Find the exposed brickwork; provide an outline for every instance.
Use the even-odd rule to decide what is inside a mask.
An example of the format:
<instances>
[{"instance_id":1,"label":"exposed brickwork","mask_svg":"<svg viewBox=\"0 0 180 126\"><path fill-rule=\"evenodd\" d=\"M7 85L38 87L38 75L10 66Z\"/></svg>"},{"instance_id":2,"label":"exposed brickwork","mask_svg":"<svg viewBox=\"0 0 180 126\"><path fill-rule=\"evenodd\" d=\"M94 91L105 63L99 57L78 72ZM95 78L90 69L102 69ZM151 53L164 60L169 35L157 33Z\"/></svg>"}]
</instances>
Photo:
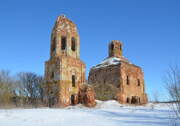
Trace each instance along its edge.
<instances>
[{"instance_id":1,"label":"exposed brickwork","mask_svg":"<svg viewBox=\"0 0 180 126\"><path fill-rule=\"evenodd\" d=\"M48 103L52 106L67 106L72 104L73 105L79 103L79 90L85 82L85 65L80 59L80 44L79 37L76 26L74 23L64 16L59 16L56 22L52 32L51 39L51 44L50 59L46 62L45 63L45 79L48 86L49 93L48 95L50 103Z\"/></svg>"},{"instance_id":2,"label":"exposed brickwork","mask_svg":"<svg viewBox=\"0 0 180 126\"><path fill-rule=\"evenodd\" d=\"M110 44L109 45L109 57L122 57L122 43L120 41L116 40L112 40Z\"/></svg>"},{"instance_id":3,"label":"exposed brickwork","mask_svg":"<svg viewBox=\"0 0 180 126\"><path fill-rule=\"evenodd\" d=\"M95 98L95 93L93 89L90 85L82 85L79 92L79 100L80 102L88 107L94 107L96 105Z\"/></svg>"},{"instance_id":4,"label":"exposed brickwork","mask_svg":"<svg viewBox=\"0 0 180 126\"><path fill-rule=\"evenodd\" d=\"M91 68L88 79L88 82L91 84L104 84L102 83L112 84L119 88L119 90L116 97L119 102L122 103L142 104L148 103L147 102L147 96L145 92L144 76L143 72L141 68L135 65L130 63L127 59L122 56L122 43L119 42L114 40L109 44L109 57L104 61L107 61L103 63L98 65L95 67Z\"/></svg>"},{"instance_id":5,"label":"exposed brickwork","mask_svg":"<svg viewBox=\"0 0 180 126\"><path fill-rule=\"evenodd\" d=\"M45 78L48 89L48 99L50 106L58 106L56 107L63 106L74 105L80 103L84 104L89 107L95 106L95 93L92 87L88 85L84 85L85 83L85 65L80 59L80 42L79 37L76 26L74 23L64 16L59 16L56 21L55 25L52 31L51 40L50 59L45 62ZM117 100L122 103L126 103L143 104L147 103L147 97L145 92L144 83L144 75L140 67L130 63L126 58L122 56L122 43L114 39L109 45L109 56L103 63L96 66L92 68L89 74L88 81L90 83L108 84L112 84L117 87L119 91L116 95Z\"/></svg>"}]
</instances>

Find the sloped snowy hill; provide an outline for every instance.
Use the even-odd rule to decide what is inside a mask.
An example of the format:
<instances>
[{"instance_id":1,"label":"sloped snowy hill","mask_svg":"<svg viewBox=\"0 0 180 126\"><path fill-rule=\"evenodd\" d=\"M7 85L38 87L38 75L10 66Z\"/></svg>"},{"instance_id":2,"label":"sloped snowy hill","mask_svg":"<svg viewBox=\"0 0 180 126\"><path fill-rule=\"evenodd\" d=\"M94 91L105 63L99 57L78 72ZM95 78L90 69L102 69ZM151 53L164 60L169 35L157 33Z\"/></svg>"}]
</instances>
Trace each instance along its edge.
<instances>
[{"instance_id":1,"label":"sloped snowy hill","mask_svg":"<svg viewBox=\"0 0 180 126\"><path fill-rule=\"evenodd\" d=\"M122 105L115 101L108 101L104 102L100 101L96 101L99 102L95 108L87 108L81 105L73 106L68 107L64 109L51 109L47 108L35 109L13 109L5 110L1 109L0 112L0 126L170 126L171 119L170 118L172 114L172 110L171 112L166 104L160 104L152 105L154 104L149 104L145 106L134 106ZM177 123L180 125L180 122Z\"/></svg>"}]
</instances>

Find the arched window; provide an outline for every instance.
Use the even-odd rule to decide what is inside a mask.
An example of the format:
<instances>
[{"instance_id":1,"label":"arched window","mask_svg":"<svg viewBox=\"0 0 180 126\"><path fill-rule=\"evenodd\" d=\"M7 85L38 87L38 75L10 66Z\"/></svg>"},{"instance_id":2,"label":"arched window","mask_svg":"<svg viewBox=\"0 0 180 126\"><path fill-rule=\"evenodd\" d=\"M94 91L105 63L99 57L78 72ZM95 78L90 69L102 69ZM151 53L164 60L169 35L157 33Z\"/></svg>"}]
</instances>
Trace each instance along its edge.
<instances>
[{"instance_id":1,"label":"arched window","mask_svg":"<svg viewBox=\"0 0 180 126\"><path fill-rule=\"evenodd\" d=\"M52 51L55 51L56 47L56 38L53 38L52 45Z\"/></svg>"},{"instance_id":2,"label":"arched window","mask_svg":"<svg viewBox=\"0 0 180 126\"><path fill-rule=\"evenodd\" d=\"M75 87L75 82L76 84L75 79L75 75L72 75L72 87Z\"/></svg>"},{"instance_id":3,"label":"arched window","mask_svg":"<svg viewBox=\"0 0 180 126\"><path fill-rule=\"evenodd\" d=\"M137 79L138 86L140 86L140 79Z\"/></svg>"},{"instance_id":4,"label":"arched window","mask_svg":"<svg viewBox=\"0 0 180 126\"><path fill-rule=\"evenodd\" d=\"M66 49L66 44L67 38L64 36L62 36L61 39L61 49L64 50Z\"/></svg>"},{"instance_id":5,"label":"arched window","mask_svg":"<svg viewBox=\"0 0 180 126\"><path fill-rule=\"evenodd\" d=\"M129 76L127 76L126 79L126 84L129 85Z\"/></svg>"},{"instance_id":6,"label":"arched window","mask_svg":"<svg viewBox=\"0 0 180 126\"><path fill-rule=\"evenodd\" d=\"M111 49L113 52L114 46L114 44L111 44Z\"/></svg>"},{"instance_id":7,"label":"arched window","mask_svg":"<svg viewBox=\"0 0 180 126\"><path fill-rule=\"evenodd\" d=\"M72 51L76 51L76 40L73 36L71 39L71 49Z\"/></svg>"},{"instance_id":8,"label":"arched window","mask_svg":"<svg viewBox=\"0 0 180 126\"><path fill-rule=\"evenodd\" d=\"M51 75L51 79L54 79L54 72L52 72Z\"/></svg>"}]
</instances>

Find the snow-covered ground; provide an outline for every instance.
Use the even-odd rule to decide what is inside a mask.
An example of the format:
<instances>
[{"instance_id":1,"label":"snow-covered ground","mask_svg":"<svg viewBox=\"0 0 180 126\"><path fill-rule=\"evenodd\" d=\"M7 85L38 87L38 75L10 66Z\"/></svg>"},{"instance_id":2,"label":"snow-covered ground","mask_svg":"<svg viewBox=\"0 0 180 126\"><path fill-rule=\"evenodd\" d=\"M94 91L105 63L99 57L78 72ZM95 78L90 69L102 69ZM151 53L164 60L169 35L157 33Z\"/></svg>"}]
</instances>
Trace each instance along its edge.
<instances>
[{"instance_id":1,"label":"snow-covered ground","mask_svg":"<svg viewBox=\"0 0 180 126\"><path fill-rule=\"evenodd\" d=\"M72 106L62 109L51 109L47 108L31 109L0 109L0 126L171 126L172 120L172 112L169 108L167 104L154 104L156 105L150 104L150 103L145 106L134 106L122 105L118 103L115 101L108 101L104 102L100 101L96 101L99 102L95 108L88 108L81 106L83 105ZM179 123L178 121L176 126L180 126L180 121Z\"/></svg>"}]
</instances>

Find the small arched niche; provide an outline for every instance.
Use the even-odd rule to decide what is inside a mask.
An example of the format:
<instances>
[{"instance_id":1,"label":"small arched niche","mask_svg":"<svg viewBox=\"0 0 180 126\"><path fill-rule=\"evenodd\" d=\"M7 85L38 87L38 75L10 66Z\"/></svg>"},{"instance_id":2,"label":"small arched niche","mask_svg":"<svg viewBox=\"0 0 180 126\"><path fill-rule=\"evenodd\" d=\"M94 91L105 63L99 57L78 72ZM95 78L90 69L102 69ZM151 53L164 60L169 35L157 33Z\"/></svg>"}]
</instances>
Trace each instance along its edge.
<instances>
[{"instance_id":1,"label":"small arched niche","mask_svg":"<svg viewBox=\"0 0 180 126\"><path fill-rule=\"evenodd\" d=\"M137 79L138 86L142 85L141 84L140 79Z\"/></svg>"},{"instance_id":2,"label":"small arched niche","mask_svg":"<svg viewBox=\"0 0 180 126\"><path fill-rule=\"evenodd\" d=\"M72 75L72 87L75 87L76 83L76 76L74 75Z\"/></svg>"},{"instance_id":3,"label":"small arched niche","mask_svg":"<svg viewBox=\"0 0 180 126\"><path fill-rule=\"evenodd\" d=\"M129 85L129 76L127 74L126 79L126 84Z\"/></svg>"}]
</instances>

